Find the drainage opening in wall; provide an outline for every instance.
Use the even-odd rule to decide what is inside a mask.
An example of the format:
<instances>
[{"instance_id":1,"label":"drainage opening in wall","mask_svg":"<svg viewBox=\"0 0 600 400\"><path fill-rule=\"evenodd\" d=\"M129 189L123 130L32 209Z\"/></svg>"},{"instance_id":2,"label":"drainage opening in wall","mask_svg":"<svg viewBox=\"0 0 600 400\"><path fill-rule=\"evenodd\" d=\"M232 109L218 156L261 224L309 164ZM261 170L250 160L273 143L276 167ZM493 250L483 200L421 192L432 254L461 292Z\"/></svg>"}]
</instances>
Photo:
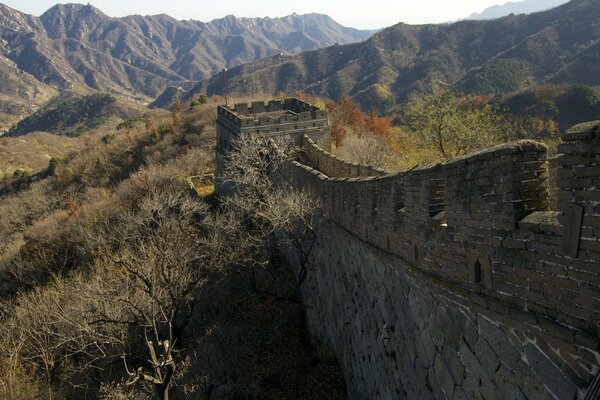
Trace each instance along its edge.
<instances>
[{"instance_id":1,"label":"drainage opening in wall","mask_svg":"<svg viewBox=\"0 0 600 400\"><path fill-rule=\"evenodd\" d=\"M481 264L479 260L477 260L473 266L472 265L473 270L472 274L474 283L479 284L483 283L482 282L482 273Z\"/></svg>"},{"instance_id":2,"label":"drainage opening in wall","mask_svg":"<svg viewBox=\"0 0 600 400\"><path fill-rule=\"evenodd\" d=\"M490 262L489 257L481 254L471 254L467 256L467 262L469 278L469 281L477 285L483 286L488 289L493 289L493 276L492 267Z\"/></svg>"},{"instance_id":3,"label":"drainage opening in wall","mask_svg":"<svg viewBox=\"0 0 600 400\"><path fill-rule=\"evenodd\" d=\"M414 260L415 262L419 261L420 253L419 248L417 243L414 243L413 246L413 254Z\"/></svg>"}]
</instances>

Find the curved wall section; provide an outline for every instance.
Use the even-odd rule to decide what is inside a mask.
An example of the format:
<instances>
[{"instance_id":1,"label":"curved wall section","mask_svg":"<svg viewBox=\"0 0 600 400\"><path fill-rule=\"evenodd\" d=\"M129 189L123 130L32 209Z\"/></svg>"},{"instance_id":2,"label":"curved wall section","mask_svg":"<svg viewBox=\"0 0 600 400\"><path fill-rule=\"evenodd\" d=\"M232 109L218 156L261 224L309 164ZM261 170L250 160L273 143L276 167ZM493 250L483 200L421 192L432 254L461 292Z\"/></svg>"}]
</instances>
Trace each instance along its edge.
<instances>
[{"instance_id":1,"label":"curved wall section","mask_svg":"<svg viewBox=\"0 0 600 400\"><path fill-rule=\"evenodd\" d=\"M442 398L550 398L570 399L582 396L594 375L598 373L600 362L600 128L597 122L567 131L556 162L555 185L549 192L546 147L535 142L526 141L500 146L441 165L414 171L366 177L332 177L292 160L279 171L293 186L320 199L327 222L320 229L312 267L302 288L311 332L334 350L343 367L352 399Z\"/></svg>"}]
</instances>

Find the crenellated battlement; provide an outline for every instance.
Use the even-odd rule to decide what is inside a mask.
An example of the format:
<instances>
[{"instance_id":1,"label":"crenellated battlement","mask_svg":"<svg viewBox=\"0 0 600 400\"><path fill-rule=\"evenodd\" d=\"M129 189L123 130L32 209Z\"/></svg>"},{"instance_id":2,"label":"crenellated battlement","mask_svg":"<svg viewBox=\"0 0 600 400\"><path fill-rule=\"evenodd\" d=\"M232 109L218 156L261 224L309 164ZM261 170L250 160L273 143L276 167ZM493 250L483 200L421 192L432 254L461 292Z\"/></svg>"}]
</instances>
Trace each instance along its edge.
<instances>
[{"instance_id":1,"label":"crenellated battlement","mask_svg":"<svg viewBox=\"0 0 600 400\"><path fill-rule=\"evenodd\" d=\"M376 170L361 174L324 150L317 151L310 139L305 138L307 158L311 166L290 160L281 172L292 185L320 199L326 218L375 253L378 260L395 260L390 269L403 264L402 273L415 276L417 281L426 280L450 296L453 302L475 313L480 313L506 329L524 332L523 354L528 354L527 340L534 340L562 372L584 387L598 371L600 359L600 122L574 127L563 136L565 143L559 147L561 154L552 161L556 179L550 180L546 146L530 140L498 146L442 164L408 171L384 174ZM335 277L314 287L322 294L320 286L330 287L327 291L353 291L372 283L343 284L344 289L339 289ZM369 291L369 295L382 299L377 312L389 312L385 296ZM380 324L389 325L395 318L384 313ZM595 355L582 363L585 351ZM349 259L343 258L344 269L353 264ZM340 238L340 246L348 246L348 238ZM331 318L336 311L330 310L321 318ZM502 357L504 344L495 350ZM529 396L552 397L548 393ZM323 334L335 328L327 326ZM555 354L552 347L562 349Z\"/></svg>"},{"instance_id":2,"label":"crenellated battlement","mask_svg":"<svg viewBox=\"0 0 600 400\"><path fill-rule=\"evenodd\" d=\"M288 98L283 101L273 100L266 102L239 103L234 105L233 108L219 106L217 112L217 121L235 133L242 134L246 132L264 134L300 132L301 131L324 129L328 128L328 116L326 111L296 98Z\"/></svg>"},{"instance_id":3,"label":"crenellated battlement","mask_svg":"<svg viewBox=\"0 0 600 400\"><path fill-rule=\"evenodd\" d=\"M357 398L388 398L449 397L448 393L465 392L460 398L502 392L504 398L521 398L511 393L517 389L528 398L579 398L600 367L600 121L575 126L564 134L559 156L548 161L546 145L528 140L501 145L442 164L391 173L341 160L321 147L310 131L288 136L303 148L303 158L289 161L278 170L292 186L320 200L327 222L318 237L316 263L302 290L311 331L332 348L345 367L350 392ZM256 128L256 120L248 110L269 110L278 107L270 102L237 107L238 116L247 114ZM435 392L440 381L445 385L443 391ZM421 370L429 371L426 376L418 376Z\"/></svg>"},{"instance_id":4,"label":"crenellated battlement","mask_svg":"<svg viewBox=\"0 0 600 400\"><path fill-rule=\"evenodd\" d=\"M544 145L531 141L522 141L498 146L436 166L388 174L375 170L365 176L358 175L354 166L346 168L343 162L332 168L330 164L340 162L331 154L329 163L318 161L313 164L328 166L320 171L292 160L282 172L291 183L320 199L328 218L366 242L399 257L416 268L453 283L458 287L480 293L522 309L534 310L551 318L559 316L563 324L597 334L599 325L591 321L599 303L600 292L574 306L571 301L581 277L557 273L561 268L568 270L580 266L584 272L600 266L600 192L594 184L600 180L600 169L595 165L600 149L595 153L589 139L574 139L575 133L566 133L568 141L560 151L570 151L559 158L559 210L550 210L546 149ZM575 235L569 215L575 203L580 203L586 215L576 259L567 253L561 242ZM476 262L487 267L486 281L473 282L472 271ZM320 157L308 156L310 161L325 158L319 153ZM328 170L336 172L334 177L325 175ZM315 146L305 137L309 150ZM541 219L546 224L543 228L536 222ZM552 285L548 285L549 276L553 276ZM544 266L552 262L553 270ZM344 177L339 171L348 171ZM530 289L534 282L537 290Z\"/></svg>"}]
</instances>

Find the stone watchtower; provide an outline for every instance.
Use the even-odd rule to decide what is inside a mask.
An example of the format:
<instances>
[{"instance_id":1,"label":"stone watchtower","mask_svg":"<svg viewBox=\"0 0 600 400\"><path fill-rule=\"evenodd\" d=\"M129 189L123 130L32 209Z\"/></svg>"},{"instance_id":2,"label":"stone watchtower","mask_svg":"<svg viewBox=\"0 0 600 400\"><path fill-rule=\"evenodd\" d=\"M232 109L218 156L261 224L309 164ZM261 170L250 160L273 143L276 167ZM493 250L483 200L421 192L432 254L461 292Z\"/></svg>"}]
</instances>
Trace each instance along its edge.
<instances>
[{"instance_id":1,"label":"stone watchtower","mask_svg":"<svg viewBox=\"0 0 600 400\"><path fill-rule=\"evenodd\" d=\"M272 100L266 103L261 101L256 102L235 104L233 108L225 106L218 106L216 133L217 137L216 154L215 189L217 195L222 195L226 190L221 179L223 171L227 161L227 154L234 149L235 139L244 135L261 135L267 137L281 137L286 141L301 144L302 138L305 134L325 149L330 149L330 130L327 112L315 106L296 98L288 98L282 101L278 100Z\"/></svg>"}]
</instances>

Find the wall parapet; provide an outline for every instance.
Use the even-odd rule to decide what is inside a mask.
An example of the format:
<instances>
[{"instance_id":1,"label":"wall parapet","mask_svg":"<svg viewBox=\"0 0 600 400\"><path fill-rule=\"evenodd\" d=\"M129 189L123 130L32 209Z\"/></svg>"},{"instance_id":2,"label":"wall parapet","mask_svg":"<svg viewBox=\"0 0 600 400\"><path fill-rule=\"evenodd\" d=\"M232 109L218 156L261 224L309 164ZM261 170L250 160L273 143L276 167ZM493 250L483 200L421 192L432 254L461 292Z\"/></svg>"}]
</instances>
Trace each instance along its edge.
<instances>
[{"instance_id":1,"label":"wall parapet","mask_svg":"<svg viewBox=\"0 0 600 400\"><path fill-rule=\"evenodd\" d=\"M365 177L383 175L387 173L384 170L371 166L354 163L344 160L330 153L319 146L307 135L303 135L303 151L312 167L322 172L329 177L346 177L350 178L357 177Z\"/></svg>"},{"instance_id":2,"label":"wall parapet","mask_svg":"<svg viewBox=\"0 0 600 400\"><path fill-rule=\"evenodd\" d=\"M326 111L295 98L290 98L283 101L274 100L267 102L254 102L250 104L242 103L236 104L232 107L218 106L217 111L217 122L224 125L233 132L240 134L246 131L252 133L266 133L324 129L328 128L328 115Z\"/></svg>"},{"instance_id":3,"label":"wall parapet","mask_svg":"<svg viewBox=\"0 0 600 400\"><path fill-rule=\"evenodd\" d=\"M547 359L559 368L571 390L576 387L585 388L600 366L600 181L600 123L567 133L557 161L558 210L550 210L546 147L531 140L498 146L442 164L401 172L365 177L331 177L307 165L291 160L279 170L292 186L319 199L326 219L370 248L376 249L378 260L395 259L394 263L385 262L396 274L422 276L454 303L466 306L475 314L486 315L497 323L524 336L523 345L527 356L534 354L527 341L535 341ZM374 291L367 293L378 300L382 335L391 335L384 329L395 323L388 305L393 301ZM363 290L360 284L353 285L351 276L344 276L346 265L352 264L356 254L346 259L340 271L318 273L336 276L353 290ZM574 256L566 252L563 242L579 235ZM353 353L335 341L331 343L343 359ZM373 396L369 389L358 384L355 389ZM322 310L316 314L337 315L335 310ZM334 282L321 282L314 287L335 286ZM327 338L330 327L319 334ZM561 389L556 385L551 389L558 393ZM552 396L539 393L540 399ZM377 274L369 269L364 275ZM572 212L573 208L581 209L579 214ZM356 338L348 338L353 344Z\"/></svg>"},{"instance_id":4,"label":"wall parapet","mask_svg":"<svg viewBox=\"0 0 600 400\"><path fill-rule=\"evenodd\" d=\"M563 215L569 202L563 201L561 210L553 212L554 222L539 222L532 230L532 215L548 216L548 176L546 166L546 147L542 144L528 140L499 146L436 166L369 177L331 177L296 161L291 162L281 171L292 185L319 198L328 219L370 244L401 259L415 268L440 278L480 299L480 295L520 310L534 311L542 317L557 321L564 327L574 327L586 335L598 338L600 301L598 274L600 251L597 232L600 225L600 218L594 215L586 216L582 250L588 253L580 260L574 260L559 249L564 227ZM597 213L600 209L591 190L583 194L573 187L573 199L591 199L586 212ZM561 168L565 168L566 163L582 159L562 158ZM588 144L562 148L589 149ZM589 169L579 169L580 173L588 173ZM595 168L596 179L599 170Z\"/></svg>"},{"instance_id":5,"label":"wall parapet","mask_svg":"<svg viewBox=\"0 0 600 400\"><path fill-rule=\"evenodd\" d=\"M297 130L283 138L304 145L304 159L287 161L276 170L274 178L312 196L320 201L326 222L318 229L315 250L320 252L301 289L310 330L333 349L348 379L349 392L358 398L461 398L483 396L509 398L579 398L600 367L600 120L572 128L564 134L559 156L548 161L546 146L530 140L498 146L442 164L390 173L348 163L319 148L317 129L310 134ZM226 159L227 143L240 132L258 133L262 130L235 130L218 123L217 171ZM245 107L266 110L278 105L253 105Z\"/></svg>"}]
</instances>

